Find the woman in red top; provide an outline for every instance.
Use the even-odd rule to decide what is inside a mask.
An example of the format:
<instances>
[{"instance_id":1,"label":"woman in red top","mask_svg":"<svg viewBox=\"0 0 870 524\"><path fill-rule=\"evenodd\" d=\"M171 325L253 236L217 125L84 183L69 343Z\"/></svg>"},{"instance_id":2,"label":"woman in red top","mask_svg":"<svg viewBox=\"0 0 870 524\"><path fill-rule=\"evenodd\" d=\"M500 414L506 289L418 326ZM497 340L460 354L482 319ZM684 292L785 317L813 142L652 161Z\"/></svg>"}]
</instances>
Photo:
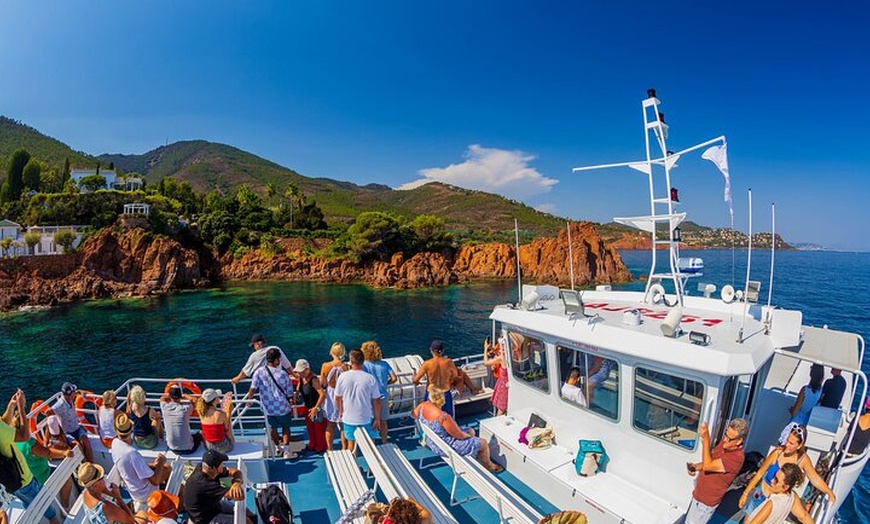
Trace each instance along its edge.
<instances>
[{"instance_id":1,"label":"woman in red top","mask_svg":"<svg viewBox=\"0 0 870 524\"><path fill-rule=\"evenodd\" d=\"M207 449L214 449L222 453L229 453L234 446L229 416L219 407L221 392L210 388L204 390L197 404L197 410L200 416L202 433Z\"/></svg>"}]
</instances>

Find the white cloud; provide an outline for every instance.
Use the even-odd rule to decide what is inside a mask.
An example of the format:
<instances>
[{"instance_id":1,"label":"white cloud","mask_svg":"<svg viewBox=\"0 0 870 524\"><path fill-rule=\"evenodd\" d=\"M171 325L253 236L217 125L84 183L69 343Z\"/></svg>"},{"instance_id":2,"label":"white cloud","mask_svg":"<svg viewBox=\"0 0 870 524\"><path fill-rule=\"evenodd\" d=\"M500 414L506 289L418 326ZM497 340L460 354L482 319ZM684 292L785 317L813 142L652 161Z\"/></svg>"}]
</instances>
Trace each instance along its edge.
<instances>
[{"instance_id":1,"label":"white cloud","mask_svg":"<svg viewBox=\"0 0 870 524\"><path fill-rule=\"evenodd\" d=\"M443 168L429 168L420 170L421 179L402 185L398 189L412 189L431 182L440 182L468 189L484 191L501 195L505 197L521 200L533 195L549 192L551 188L558 180L546 177L528 164L537 157L524 152L482 147L476 144L470 145L464 156L466 160L459 164L452 164Z\"/></svg>"}]
</instances>

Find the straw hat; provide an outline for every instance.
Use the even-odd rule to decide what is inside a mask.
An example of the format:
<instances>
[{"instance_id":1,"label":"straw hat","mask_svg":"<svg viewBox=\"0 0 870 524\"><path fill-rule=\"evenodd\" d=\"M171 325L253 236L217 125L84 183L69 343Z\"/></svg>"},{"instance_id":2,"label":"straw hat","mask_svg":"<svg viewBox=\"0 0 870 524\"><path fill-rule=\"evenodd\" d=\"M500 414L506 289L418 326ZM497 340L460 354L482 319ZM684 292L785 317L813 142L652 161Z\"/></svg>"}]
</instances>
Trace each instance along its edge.
<instances>
[{"instance_id":1,"label":"straw hat","mask_svg":"<svg viewBox=\"0 0 870 524\"><path fill-rule=\"evenodd\" d=\"M87 462L83 462L79 467L77 471L78 482L82 488L89 488L104 477L104 469L98 464Z\"/></svg>"},{"instance_id":2,"label":"straw hat","mask_svg":"<svg viewBox=\"0 0 870 524\"><path fill-rule=\"evenodd\" d=\"M126 413L121 413L116 416L115 420L114 425L115 430L119 437L124 438L130 435L133 429L133 424Z\"/></svg>"}]
</instances>

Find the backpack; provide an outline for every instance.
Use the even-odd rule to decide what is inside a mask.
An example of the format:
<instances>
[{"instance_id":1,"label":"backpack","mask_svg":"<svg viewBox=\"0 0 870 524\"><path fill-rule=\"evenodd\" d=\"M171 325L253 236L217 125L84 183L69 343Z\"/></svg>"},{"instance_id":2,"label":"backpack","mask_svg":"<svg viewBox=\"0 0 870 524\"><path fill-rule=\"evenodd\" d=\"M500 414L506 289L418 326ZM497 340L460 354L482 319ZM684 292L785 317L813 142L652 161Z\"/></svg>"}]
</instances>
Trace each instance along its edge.
<instances>
[{"instance_id":1,"label":"backpack","mask_svg":"<svg viewBox=\"0 0 870 524\"><path fill-rule=\"evenodd\" d=\"M23 473L21 466L16 456L16 452L14 445L10 445L10 458L0 452L0 482L5 488L8 493L13 493L17 491L22 487Z\"/></svg>"},{"instance_id":2,"label":"backpack","mask_svg":"<svg viewBox=\"0 0 870 524\"><path fill-rule=\"evenodd\" d=\"M272 484L259 491L256 498L256 506L261 522L265 524L291 524L293 517L293 512L289 502L281 486L277 484Z\"/></svg>"}]
</instances>

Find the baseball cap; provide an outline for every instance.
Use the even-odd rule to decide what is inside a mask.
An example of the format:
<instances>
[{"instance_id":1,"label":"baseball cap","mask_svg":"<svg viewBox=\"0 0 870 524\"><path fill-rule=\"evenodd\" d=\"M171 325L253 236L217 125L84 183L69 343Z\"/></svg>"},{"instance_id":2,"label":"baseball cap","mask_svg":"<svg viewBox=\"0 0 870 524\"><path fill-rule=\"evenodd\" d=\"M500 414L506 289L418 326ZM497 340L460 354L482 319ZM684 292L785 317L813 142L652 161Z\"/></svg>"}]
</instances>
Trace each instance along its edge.
<instances>
[{"instance_id":1,"label":"baseball cap","mask_svg":"<svg viewBox=\"0 0 870 524\"><path fill-rule=\"evenodd\" d=\"M429 348L431 352L437 353L439 354L443 352L443 342L440 340L433 340Z\"/></svg>"},{"instance_id":2,"label":"baseball cap","mask_svg":"<svg viewBox=\"0 0 870 524\"><path fill-rule=\"evenodd\" d=\"M203 455L202 462L207 466L214 469L220 466L220 465L228 460L228 456L214 449L208 449Z\"/></svg>"},{"instance_id":3,"label":"baseball cap","mask_svg":"<svg viewBox=\"0 0 870 524\"><path fill-rule=\"evenodd\" d=\"M295 365L294 370L296 372L301 372L307 369L310 369L310 365L308 361L305 359L298 359Z\"/></svg>"},{"instance_id":4,"label":"baseball cap","mask_svg":"<svg viewBox=\"0 0 870 524\"><path fill-rule=\"evenodd\" d=\"M207 388L209 389L204 390L201 397L204 402L209 403L213 401L217 398L222 395L221 390L216 390L211 388Z\"/></svg>"},{"instance_id":5,"label":"baseball cap","mask_svg":"<svg viewBox=\"0 0 870 524\"><path fill-rule=\"evenodd\" d=\"M250 341L249 346L253 347L254 343L261 342L265 343L266 341L265 337L261 334L257 334L253 335Z\"/></svg>"},{"instance_id":6,"label":"baseball cap","mask_svg":"<svg viewBox=\"0 0 870 524\"><path fill-rule=\"evenodd\" d=\"M69 382L64 382L62 386L61 385L61 390L62 394L67 395L71 394L77 391L78 387L74 384Z\"/></svg>"}]
</instances>

